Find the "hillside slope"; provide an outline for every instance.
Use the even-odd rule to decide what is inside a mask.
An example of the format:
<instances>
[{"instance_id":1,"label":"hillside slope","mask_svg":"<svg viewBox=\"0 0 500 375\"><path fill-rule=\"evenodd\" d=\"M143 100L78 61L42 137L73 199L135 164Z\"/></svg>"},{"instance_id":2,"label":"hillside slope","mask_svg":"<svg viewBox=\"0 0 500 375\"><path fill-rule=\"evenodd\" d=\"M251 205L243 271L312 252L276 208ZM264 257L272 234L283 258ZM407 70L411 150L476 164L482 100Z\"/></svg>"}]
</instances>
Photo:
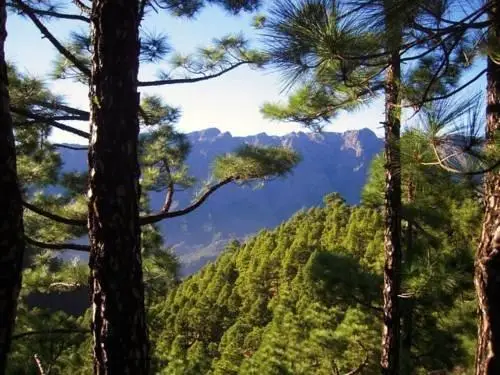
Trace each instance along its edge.
<instances>
[{"instance_id":1,"label":"hillside slope","mask_svg":"<svg viewBox=\"0 0 500 375\"><path fill-rule=\"evenodd\" d=\"M383 232L381 215L375 210L362 206L348 206L336 193L325 198L326 206L301 212L272 231L263 231L243 245L232 243L217 260L186 280L152 311L152 336L155 346L157 372L163 374L210 374L214 375L243 374L326 374L343 374L364 364L362 374L378 374L381 320L381 293L383 258ZM404 305L404 335L409 357L405 359L417 374L427 374L438 370L461 375L460 368L473 362L473 340L475 336L472 273L473 244L469 227L459 223L466 218L478 224L481 216L470 209L471 200L456 197L457 201L442 199L438 214L453 213L458 219L442 216L439 231L425 225L425 234L414 237L412 263L405 266L404 294L411 296ZM425 235L433 236L433 245Z\"/></svg>"},{"instance_id":2,"label":"hillside slope","mask_svg":"<svg viewBox=\"0 0 500 375\"><path fill-rule=\"evenodd\" d=\"M270 136L263 134L245 137L233 137L230 133L211 128L206 130L189 133L188 138L192 145L192 150L187 160L190 172L201 183L209 178L211 164L215 156L232 151L243 143L266 145L288 145L302 154L303 160L290 176L285 179L270 181L258 189L233 185L225 187L212 196L202 207L186 216L165 221L159 225L168 245L174 245L187 273L193 272L209 259L213 259L228 240L234 238L243 238L264 228L272 228L288 218L299 209L320 204L323 196L331 191L338 191L351 205L359 202L361 189L365 182L370 161L382 149L382 141L369 129L339 133L291 133L284 136ZM60 149L65 170L84 170L86 166L86 156L84 152L65 149ZM199 186L176 194L173 208L188 205ZM165 196L161 193L151 193L152 208L158 208L162 206Z\"/></svg>"}]
</instances>

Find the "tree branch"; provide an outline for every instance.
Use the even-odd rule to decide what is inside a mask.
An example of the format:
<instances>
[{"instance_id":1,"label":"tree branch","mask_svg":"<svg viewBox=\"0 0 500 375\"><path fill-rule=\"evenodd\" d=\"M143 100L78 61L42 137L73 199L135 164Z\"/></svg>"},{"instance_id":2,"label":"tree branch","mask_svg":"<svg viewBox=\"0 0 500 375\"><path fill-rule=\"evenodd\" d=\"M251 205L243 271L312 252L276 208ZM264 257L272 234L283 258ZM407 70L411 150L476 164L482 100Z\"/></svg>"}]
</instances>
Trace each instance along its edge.
<instances>
[{"instance_id":1,"label":"tree branch","mask_svg":"<svg viewBox=\"0 0 500 375\"><path fill-rule=\"evenodd\" d=\"M12 340L14 340L29 336L36 335L65 334L82 333L86 333L84 334L90 333L90 330L78 329L53 329L51 330L29 331L16 334L12 336Z\"/></svg>"},{"instance_id":2,"label":"tree branch","mask_svg":"<svg viewBox=\"0 0 500 375\"><path fill-rule=\"evenodd\" d=\"M50 119L53 121L87 121L78 116L68 115L55 115L50 117Z\"/></svg>"},{"instance_id":3,"label":"tree branch","mask_svg":"<svg viewBox=\"0 0 500 375\"><path fill-rule=\"evenodd\" d=\"M44 369L40 359L39 358L38 354L34 354L34 356L33 357L39 372L39 375L47 375Z\"/></svg>"},{"instance_id":4,"label":"tree branch","mask_svg":"<svg viewBox=\"0 0 500 375\"><path fill-rule=\"evenodd\" d=\"M41 208L31 204L23 200L23 206L36 213L40 215L55 221L58 222L69 225L82 226L87 226L87 221L85 220L65 218L65 217L52 213Z\"/></svg>"},{"instance_id":5,"label":"tree branch","mask_svg":"<svg viewBox=\"0 0 500 375\"><path fill-rule=\"evenodd\" d=\"M58 282L54 282L49 285L49 288L56 288L60 287L68 289L73 289L81 287L81 284L79 283L74 283Z\"/></svg>"},{"instance_id":6,"label":"tree branch","mask_svg":"<svg viewBox=\"0 0 500 375\"><path fill-rule=\"evenodd\" d=\"M57 111L62 110L66 112L80 117L82 121L89 121L90 117L90 113L87 111L79 109L73 107L58 103L50 102L38 101L34 101L33 103L39 106Z\"/></svg>"},{"instance_id":7,"label":"tree branch","mask_svg":"<svg viewBox=\"0 0 500 375\"><path fill-rule=\"evenodd\" d=\"M36 114L22 108L17 107L13 106L10 106L10 111L16 114L36 121L43 122L50 125L65 131L69 132L87 139L90 139L90 135L89 133L61 123L52 119L52 118L39 115Z\"/></svg>"},{"instance_id":8,"label":"tree branch","mask_svg":"<svg viewBox=\"0 0 500 375\"><path fill-rule=\"evenodd\" d=\"M25 4L20 0L14 0L18 5L21 10L27 15L39 30L52 44L58 51L60 53L73 64L82 73L86 76L90 78L90 70L80 61L66 48L57 40L54 36L43 24L37 17L35 13Z\"/></svg>"},{"instance_id":9,"label":"tree branch","mask_svg":"<svg viewBox=\"0 0 500 375\"><path fill-rule=\"evenodd\" d=\"M489 166L485 168L479 170L473 171L461 171L457 169L448 166L443 162L449 157L441 158L435 144L431 143L432 148L435 156L437 160L435 163L445 170L452 173L463 175L468 175L468 176L484 174L489 172L500 166L500 159L495 162Z\"/></svg>"},{"instance_id":10,"label":"tree branch","mask_svg":"<svg viewBox=\"0 0 500 375\"><path fill-rule=\"evenodd\" d=\"M91 8L86 5L81 1L79 0L73 0L73 2L83 13L90 14L91 12Z\"/></svg>"},{"instance_id":11,"label":"tree branch","mask_svg":"<svg viewBox=\"0 0 500 375\"><path fill-rule=\"evenodd\" d=\"M470 80L458 88L443 95L428 98L424 98L423 100L418 103L414 103L401 106L406 107L421 108L425 103L435 101L446 99L456 94L466 88L473 83L479 79L482 75L486 73L486 69L484 69L475 76Z\"/></svg>"},{"instance_id":12,"label":"tree branch","mask_svg":"<svg viewBox=\"0 0 500 375\"><path fill-rule=\"evenodd\" d=\"M64 144L54 143L53 146L60 148L64 148L74 150L88 150L88 146L76 146L68 145Z\"/></svg>"},{"instance_id":13,"label":"tree branch","mask_svg":"<svg viewBox=\"0 0 500 375\"><path fill-rule=\"evenodd\" d=\"M90 135L89 133L84 131L59 122L41 118L40 120L29 122L26 123L29 125L36 125L36 122L43 122L54 127L59 129L76 135L86 139L90 139Z\"/></svg>"},{"instance_id":14,"label":"tree branch","mask_svg":"<svg viewBox=\"0 0 500 375\"><path fill-rule=\"evenodd\" d=\"M166 197L164 205L161 210L161 212L169 212L169 210L173 201L174 190L174 186L173 181L170 181L168 185Z\"/></svg>"},{"instance_id":15,"label":"tree branch","mask_svg":"<svg viewBox=\"0 0 500 375\"><path fill-rule=\"evenodd\" d=\"M170 168L168 164L168 160L165 160L165 167L168 174L169 181L167 189L167 192L164 204L161 210L162 214L164 212L168 212L170 208L173 201L174 189L174 183L171 174Z\"/></svg>"},{"instance_id":16,"label":"tree branch","mask_svg":"<svg viewBox=\"0 0 500 375\"><path fill-rule=\"evenodd\" d=\"M240 61L221 71L220 72L200 77L190 78L169 79L163 80L149 81L139 82L138 85L140 87L146 87L166 85L190 83L194 83L211 79L219 77L224 74L229 72L242 65L251 63L251 61Z\"/></svg>"},{"instance_id":17,"label":"tree branch","mask_svg":"<svg viewBox=\"0 0 500 375\"><path fill-rule=\"evenodd\" d=\"M153 224L167 218L171 218L185 215L197 209L200 205L204 203L207 198L213 193L221 187L225 185L238 180L238 177L229 177L225 179L207 189L207 190L196 202L189 206L181 210L169 212L162 212L155 214L141 217L140 220L141 225Z\"/></svg>"},{"instance_id":18,"label":"tree branch","mask_svg":"<svg viewBox=\"0 0 500 375\"><path fill-rule=\"evenodd\" d=\"M90 21L91 20L87 17L81 15L69 14L61 13L53 11L47 10L37 9L27 6L29 5L24 4L24 9L28 9L32 12L39 15L43 16L47 16L54 17L60 19L78 20L89 23Z\"/></svg>"},{"instance_id":19,"label":"tree branch","mask_svg":"<svg viewBox=\"0 0 500 375\"><path fill-rule=\"evenodd\" d=\"M25 241L29 244L38 247L46 249L55 250L73 250L85 252L90 252L90 246L86 245L77 244L71 243L48 243L37 241L25 235Z\"/></svg>"}]
</instances>

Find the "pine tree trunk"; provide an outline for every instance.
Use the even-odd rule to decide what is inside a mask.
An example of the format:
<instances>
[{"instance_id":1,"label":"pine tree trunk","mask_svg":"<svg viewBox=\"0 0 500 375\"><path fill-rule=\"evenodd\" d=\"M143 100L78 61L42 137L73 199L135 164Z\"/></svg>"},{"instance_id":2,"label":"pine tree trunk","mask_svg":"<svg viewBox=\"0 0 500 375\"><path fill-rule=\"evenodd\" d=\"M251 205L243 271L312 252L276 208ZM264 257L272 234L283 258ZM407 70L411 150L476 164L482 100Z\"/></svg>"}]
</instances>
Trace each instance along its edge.
<instances>
[{"instance_id":1,"label":"pine tree trunk","mask_svg":"<svg viewBox=\"0 0 500 375\"><path fill-rule=\"evenodd\" d=\"M0 110L0 254L0 374L5 374L7 358L11 343L11 339L15 321L18 296L20 291L22 278L22 263L24 250L23 229L23 214L20 189L18 184L16 162L16 155L12 119L10 114L7 72L4 49L6 37L6 0L0 0L0 89L2 97Z\"/></svg>"},{"instance_id":2,"label":"pine tree trunk","mask_svg":"<svg viewBox=\"0 0 500 375\"><path fill-rule=\"evenodd\" d=\"M401 322L401 375L408 375L412 374L413 368L411 357L411 350L413 343L413 324L415 301L413 295L407 295L404 299L400 299L401 307L401 313L402 317ZM412 218L410 214L406 219L407 223L406 235L405 242L406 242L405 253L403 256L404 266L407 270L411 267L413 259L414 231L414 226ZM410 205L414 203L415 199L415 192L416 188L411 175L408 182L406 202Z\"/></svg>"},{"instance_id":3,"label":"pine tree trunk","mask_svg":"<svg viewBox=\"0 0 500 375\"><path fill-rule=\"evenodd\" d=\"M383 294L384 304L381 366L383 375L399 375L400 325L400 317L399 298L401 279L400 271L401 267L401 189L400 142L400 116L401 112L399 91L401 75L399 50L393 50L387 70L385 91L386 95L385 146L385 178L386 182L385 191L385 222L384 245L385 258Z\"/></svg>"},{"instance_id":4,"label":"pine tree trunk","mask_svg":"<svg viewBox=\"0 0 500 375\"><path fill-rule=\"evenodd\" d=\"M500 374L500 174L498 170L487 173L484 177L485 211L481 239L476 255L475 284L479 308L478 338L476 356L476 375L487 375ZM492 59L488 58L487 65L487 113L486 136L489 148L500 147L495 142L495 134L497 141L500 131L500 65L496 64ZM500 0L491 1L493 6L490 16L492 24L489 36L495 40L494 46L498 46L500 34L500 20L498 16Z\"/></svg>"},{"instance_id":5,"label":"pine tree trunk","mask_svg":"<svg viewBox=\"0 0 500 375\"><path fill-rule=\"evenodd\" d=\"M93 50L90 99L91 113L91 137L89 153L89 233L91 248L89 264L91 269L90 284L92 296L93 314L92 329L94 340L94 370L95 374L144 375L149 371L149 348L145 318L144 291L140 245L139 208L140 185L137 149L139 129L138 119L139 99L137 84L139 43L138 36L138 2L134 0L93 0L91 22Z\"/></svg>"}]
</instances>

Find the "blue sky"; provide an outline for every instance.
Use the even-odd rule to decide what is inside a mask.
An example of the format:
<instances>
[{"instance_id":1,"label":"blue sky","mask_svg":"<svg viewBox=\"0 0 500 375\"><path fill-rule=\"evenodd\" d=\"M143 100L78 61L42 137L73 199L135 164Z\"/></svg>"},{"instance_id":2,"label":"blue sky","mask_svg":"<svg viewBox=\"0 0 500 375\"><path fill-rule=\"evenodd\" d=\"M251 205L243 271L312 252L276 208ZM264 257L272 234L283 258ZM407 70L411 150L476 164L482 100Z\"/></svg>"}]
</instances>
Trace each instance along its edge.
<instances>
[{"instance_id":1,"label":"blue sky","mask_svg":"<svg viewBox=\"0 0 500 375\"><path fill-rule=\"evenodd\" d=\"M280 94L281 84L280 75L269 71L252 70L247 67L241 67L221 77L199 83L150 88L147 92L161 95L168 104L182 107L182 117L178 125L179 129L186 132L217 126L221 131L229 131L234 135L246 135L264 132L277 135L302 130L301 125L265 120L258 109L264 102L286 100L286 93ZM208 45L213 38L242 31L254 42L258 34L250 27L251 15L229 16L217 7L209 6L194 20L174 18L164 14L151 14L144 24L146 30L166 33L174 50L183 53L193 52L196 47ZM20 71L42 77L51 70L53 59L56 55L56 51L46 39L42 39L37 29L26 19L10 14L7 23L8 35L6 49L7 58L18 65ZM370 105L354 113L343 113L324 129L330 131L342 131L367 127L382 136L383 104L381 98ZM87 90L85 86L65 80L50 83L51 88L58 93L63 94L71 105L81 108L88 108ZM65 39L72 27L84 27L85 23L70 21L52 21L47 26L61 40ZM141 79L153 79L161 64L141 66ZM83 142L79 138L57 130L53 135L54 142ZM85 128L89 124L82 124L80 128Z\"/></svg>"}]
</instances>

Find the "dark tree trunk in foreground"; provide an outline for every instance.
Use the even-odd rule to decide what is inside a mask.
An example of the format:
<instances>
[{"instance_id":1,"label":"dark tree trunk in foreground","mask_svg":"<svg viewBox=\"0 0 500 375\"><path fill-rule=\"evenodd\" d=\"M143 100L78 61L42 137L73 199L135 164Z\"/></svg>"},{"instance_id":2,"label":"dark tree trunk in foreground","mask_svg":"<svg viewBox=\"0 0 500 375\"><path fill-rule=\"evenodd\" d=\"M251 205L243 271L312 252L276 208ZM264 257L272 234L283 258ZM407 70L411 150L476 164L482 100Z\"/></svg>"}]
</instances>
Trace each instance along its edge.
<instances>
[{"instance_id":1,"label":"dark tree trunk in foreground","mask_svg":"<svg viewBox=\"0 0 500 375\"><path fill-rule=\"evenodd\" d=\"M386 94L385 145L385 222L384 245L385 258L383 294L384 303L381 364L382 374L389 375L399 375L400 325L400 317L399 298L401 279L400 271L401 267L401 176L400 153L400 116L401 112L400 101L400 83L401 75L399 49L391 53L389 67L387 68L385 90Z\"/></svg>"},{"instance_id":2,"label":"dark tree trunk in foreground","mask_svg":"<svg viewBox=\"0 0 500 375\"><path fill-rule=\"evenodd\" d=\"M478 337L476 356L476 375L492 375L500 374L500 174L498 170L487 173L484 177L485 211L481 238L476 257L475 284L479 308ZM499 139L500 127L500 65L496 64L492 59L488 58L487 65L487 113L486 136L489 148L500 147L495 141ZM494 0L490 16L492 27L490 31L490 37L495 39L493 45L498 48L500 33L500 20L498 16L500 1Z\"/></svg>"},{"instance_id":3,"label":"dark tree trunk in foreground","mask_svg":"<svg viewBox=\"0 0 500 375\"><path fill-rule=\"evenodd\" d=\"M7 355L10 347L12 334L15 321L17 302L21 286L23 253L24 253L22 207L21 196L17 177L15 145L12 120L9 108L9 99L7 75L7 68L5 59L4 48L6 37L6 0L0 0L0 89L1 93L0 114L0 374L4 374L6 370Z\"/></svg>"},{"instance_id":4,"label":"dark tree trunk in foreground","mask_svg":"<svg viewBox=\"0 0 500 375\"><path fill-rule=\"evenodd\" d=\"M144 290L140 249L139 204L140 187L137 148L139 128L138 119L139 97L137 85L139 41L138 36L138 2L134 0L93 0L92 5L91 25L93 51L90 100L91 110L91 138L89 152L89 233L91 248L89 264L91 269L90 284L92 296L93 314L92 328L94 340L94 370L95 374L138 375L147 374L149 370L148 343L144 303Z\"/></svg>"}]
</instances>

